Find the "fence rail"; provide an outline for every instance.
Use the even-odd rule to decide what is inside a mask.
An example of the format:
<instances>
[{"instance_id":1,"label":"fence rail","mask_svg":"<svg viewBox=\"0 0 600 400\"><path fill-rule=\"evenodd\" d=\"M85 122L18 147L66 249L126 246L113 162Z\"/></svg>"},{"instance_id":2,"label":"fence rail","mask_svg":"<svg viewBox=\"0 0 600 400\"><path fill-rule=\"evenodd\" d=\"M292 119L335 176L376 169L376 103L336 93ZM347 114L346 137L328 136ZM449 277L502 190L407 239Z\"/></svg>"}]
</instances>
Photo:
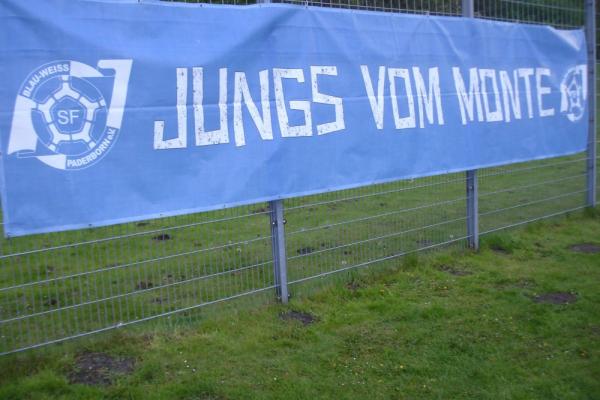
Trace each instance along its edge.
<instances>
[{"instance_id":1,"label":"fence rail","mask_svg":"<svg viewBox=\"0 0 600 400\"><path fill-rule=\"evenodd\" d=\"M100 228L23 237L0 239L0 356L158 318L191 313L194 309L229 300L270 291L284 303L302 282L418 252L451 245L477 247L479 235L582 209L595 203L597 195L595 113L590 113L590 138L587 152L572 156L390 183L185 216L164 218ZM590 110L596 110L595 51L595 5L593 0L421 0L360 0L304 1L286 0L282 2L302 5L471 17L550 25L560 28L578 28L585 25L588 33L590 61ZM213 3L226 4L250 4L255 2L236 0Z\"/></svg>"}]
</instances>

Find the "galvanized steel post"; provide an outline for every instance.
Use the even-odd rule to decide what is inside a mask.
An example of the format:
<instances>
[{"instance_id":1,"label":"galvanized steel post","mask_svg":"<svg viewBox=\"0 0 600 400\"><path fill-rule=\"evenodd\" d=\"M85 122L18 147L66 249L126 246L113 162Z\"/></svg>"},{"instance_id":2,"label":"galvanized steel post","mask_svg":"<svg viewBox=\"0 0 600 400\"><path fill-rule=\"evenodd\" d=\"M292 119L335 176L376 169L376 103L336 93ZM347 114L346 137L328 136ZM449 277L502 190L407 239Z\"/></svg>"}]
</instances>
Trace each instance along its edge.
<instances>
[{"instance_id":1,"label":"galvanized steel post","mask_svg":"<svg viewBox=\"0 0 600 400\"><path fill-rule=\"evenodd\" d=\"M285 242L285 229L284 208L282 199L269 202L270 210L270 220L271 226L274 275L277 297L282 303L287 304L289 298L287 280L287 262Z\"/></svg>"},{"instance_id":2,"label":"galvanized steel post","mask_svg":"<svg viewBox=\"0 0 600 400\"><path fill-rule=\"evenodd\" d=\"M467 211L467 234L469 247L476 250L479 248L479 231L478 208L478 187L477 170L471 170L466 172Z\"/></svg>"},{"instance_id":3,"label":"galvanized steel post","mask_svg":"<svg viewBox=\"0 0 600 400\"><path fill-rule=\"evenodd\" d=\"M474 17L474 0L462 0L462 15L463 17L472 18Z\"/></svg>"},{"instance_id":4,"label":"galvanized steel post","mask_svg":"<svg viewBox=\"0 0 600 400\"><path fill-rule=\"evenodd\" d=\"M479 237L478 204L478 185L477 170L471 170L466 172L466 190L467 222L467 230L468 244L470 248L477 249L479 248ZM474 18L474 0L462 0L462 16L468 18Z\"/></svg>"},{"instance_id":5,"label":"galvanized steel post","mask_svg":"<svg viewBox=\"0 0 600 400\"><path fill-rule=\"evenodd\" d=\"M588 83L587 83L589 119L588 134L587 157L587 206L592 207L596 206L596 200L597 184L596 180L597 168L596 121L596 84L597 86L596 77L596 22L595 24L596 9L595 0L586 0L585 5L585 27L587 43L588 65Z\"/></svg>"}]
</instances>

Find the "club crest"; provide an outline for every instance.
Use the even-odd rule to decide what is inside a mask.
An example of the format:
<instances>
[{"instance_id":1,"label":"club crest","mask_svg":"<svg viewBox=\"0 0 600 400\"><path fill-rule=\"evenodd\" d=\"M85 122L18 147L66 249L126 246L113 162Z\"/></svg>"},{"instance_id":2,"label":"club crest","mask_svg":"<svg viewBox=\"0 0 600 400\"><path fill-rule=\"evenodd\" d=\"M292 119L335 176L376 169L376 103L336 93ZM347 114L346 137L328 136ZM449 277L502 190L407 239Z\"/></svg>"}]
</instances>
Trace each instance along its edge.
<instances>
[{"instance_id":1,"label":"club crest","mask_svg":"<svg viewBox=\"0 0 600 400\"><path fill-rule=\"evenodd\" d=\"M561 84L561 111L570 121L575 122L579 120L584 116L587 98L587 65L579 65L568 70L568 71L565 75Z\"/></svg>"},{"instance_id":2,"label":"club crest","mask_svg":"<svg viewBox=\"0 0 600 400\"><path fill-rule=\"evenodd\" d=\"M77 170L86 168L100 161L109 151L117 140L121 127L126 100L132 60L100 60L97 68L75 61L57 61L42 66L30 73L20 89L16 102L8 148L8 154L15 154L20 158L34 157L47 165L60 170Z\"/></svg>"}]
</instances>

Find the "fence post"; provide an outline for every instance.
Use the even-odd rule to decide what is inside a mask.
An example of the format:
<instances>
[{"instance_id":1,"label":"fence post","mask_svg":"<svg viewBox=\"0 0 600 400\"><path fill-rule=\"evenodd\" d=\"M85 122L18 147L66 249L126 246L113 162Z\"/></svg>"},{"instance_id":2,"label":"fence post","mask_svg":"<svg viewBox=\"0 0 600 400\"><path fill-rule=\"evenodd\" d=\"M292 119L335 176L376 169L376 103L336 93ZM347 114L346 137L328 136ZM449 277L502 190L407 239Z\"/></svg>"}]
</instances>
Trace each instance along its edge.
<instances>
[{"instance_id":1,"label":"fence post","mask_svg":"<svg viewBox=\"0 0 600 400\"><path fill-rule=\"evenodd\" d=\"M273 270L277 296L283 304L287 304L289 298L287 282L287 263L285 241L285 229L284 208L282 199L269 202L270 212L270 219L272 239L273 262L274 270Z\"/></svg>"},{"instance_id":2,"label":"fence post","mask_svg":"<svg viewBox=\"0 0 600 400\"><path fill-rule=\"evenodd\" d=\"M474 0L462 0L462 16L468 18L473 18L474 16Z\"/></svg>"},{"instance_id":3,"label":"fence post","mask_svg":"<svg viewBox=\"0 0 600 400\"><path fill-rule=\"evenodd\" d=\"M479 236L478 203L478 185L477 170L470 170L466 172L467 219L467 227L468 245L469 247L477 250L479 247ZM462 16L466 18L474 18L474 0L462 0Z\"/></svg>"},{"instance_id":4,"label":"fence post","mask_svg":"<svg viewBox=\"0 0 600 400\"><path fill-rule=\"evenodd\" d=\"M479 247L479 231L478 208L478 187L477 170L470 170L466 172L467 211L467 228L468 244L470 248L477 250Z\"/></svg>"},{"instance_id":5,"label":"fence post","mask_svg":"<svg viewBox=\"0 0 600 400\"><path fill-rule=\"evenodd\" d=\"M585 5L585 16L586 18L585 27L587 43L588 65L588 107L589 119L588 134L587 157L587 206L592 207L596 206L596 176L597 172L596 159L597 155L596 134L596 84L596 26L595 19L596 15L595 4L595 0L586 0Z\"/></svg>"}]
</instances>

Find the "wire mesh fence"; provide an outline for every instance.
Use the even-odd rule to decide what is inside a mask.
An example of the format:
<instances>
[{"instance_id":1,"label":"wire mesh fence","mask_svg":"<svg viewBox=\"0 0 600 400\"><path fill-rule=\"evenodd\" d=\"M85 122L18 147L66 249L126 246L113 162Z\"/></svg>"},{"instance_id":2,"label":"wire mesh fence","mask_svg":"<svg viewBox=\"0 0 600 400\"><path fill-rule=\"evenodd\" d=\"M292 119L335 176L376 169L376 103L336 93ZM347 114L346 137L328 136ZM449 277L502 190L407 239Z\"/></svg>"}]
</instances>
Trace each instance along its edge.
<instances>
[{"instance_id":1,"label":"wire mesh fence","mask_svg":"<svg viewBox=\"0 0 600 400\"><path fill-rule=\"evenodd\" d=\"M272 214L268 202L218 211L158 219L99 228L15 238L0 238L0 354L6 354L175 314L182 314L201 307L261 292L274 291L278 285L274 272ZM396 182L285 200L287 280L293 291L295 285L312 279L422 251L449 245L466 246L468 237L466 205L467 199L465 172ZM479 170L479 224L481 233L488 233L584 208L586 203L589 152L577 155ZM559 28L579 28L584 24L585 10L583 0L484 0L473 3L475 17L509 21L552 25ZM305 1L283 0L287 3L315 6L456 16L462 15L462 2L457 0L357 0ZM252 0L210 1L220 4L253 4Z\"/></svg>"}]
</instances>

